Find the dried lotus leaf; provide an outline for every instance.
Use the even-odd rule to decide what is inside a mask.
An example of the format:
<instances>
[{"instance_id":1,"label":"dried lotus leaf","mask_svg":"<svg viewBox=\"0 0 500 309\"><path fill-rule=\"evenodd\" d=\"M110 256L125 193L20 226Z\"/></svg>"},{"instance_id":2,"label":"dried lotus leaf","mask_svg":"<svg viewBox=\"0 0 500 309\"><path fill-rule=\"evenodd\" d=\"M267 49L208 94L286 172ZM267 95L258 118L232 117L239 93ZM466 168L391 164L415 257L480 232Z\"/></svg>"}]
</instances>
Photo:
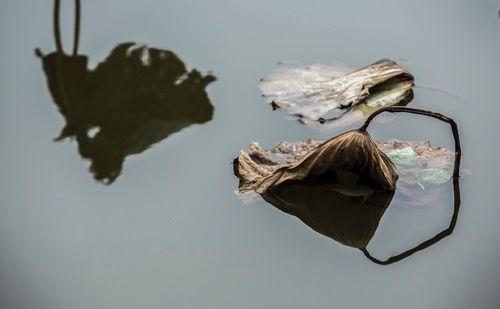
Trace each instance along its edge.
<instances>
[{"instance_id":1,"label":"dried lotus leaf","mask_svg":"<svg viewBox=\"0 0 500 309\"><path fill-rule=\"evenodd\" d=\"M373 181L375 185L383 189L393 190L398 177L394 165L384 153L378 149L377 145L366 132L355 130L338 135L324 142L312 149L295 162L287 164L277 164L272 168L260 166L254 161L249 162L250 156L244 150L235 161L235 173L240 179L239 192L254 191L262 194L271 188L290 181L301 180L311 177L323 175L330 172L341 171L348 171L365 176Z\"/></svg>"}]
</instances>

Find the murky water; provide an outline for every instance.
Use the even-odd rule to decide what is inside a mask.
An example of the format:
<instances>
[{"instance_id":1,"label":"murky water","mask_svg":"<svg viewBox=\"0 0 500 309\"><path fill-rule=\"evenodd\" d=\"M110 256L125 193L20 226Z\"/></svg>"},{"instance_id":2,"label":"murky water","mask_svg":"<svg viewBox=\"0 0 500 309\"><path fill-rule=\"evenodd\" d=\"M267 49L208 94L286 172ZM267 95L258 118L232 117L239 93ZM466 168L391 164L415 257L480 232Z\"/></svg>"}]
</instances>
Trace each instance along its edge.
<instances>
[{"instance_id":1,"label":"murky water","mask_svg":"<svg viewBox=\"0 0 500 309\"><path fill-rule=\"evenodd\" d=\"M0 139L3 145L0 157L0 308L254 308L499 308L500 214L498 184L500 150L497 123L500 112L497 95L500 67L500 25L498 1L397 2L271 1L208 1L196 3L191 1L82 1L78 52L88 63L76 62L69 72L49 73L34 51L38 47L44 56L57 50L53 32L53 2L48 1L5 1L1 3ZM282 113L272 111L260 96L257 82L281 60L297 60L304 63L325 62L336 59L358 68L385 57L396 60L416 76L415 97L409 106L430 109L452 116L459 124L463 150L462 166L472 174L460 180L461 207L452 235L388 267L372 263L363 253L313 231L301 221L262 201L245 206L234 193L238 183L231 166L233 158L254 139L268 149L283 140L330 137L284 118ZM454 210L453 185L450 181L438 201L426 199L417 207L388 206L368 247L371 255L382 260L408 250L448 227ZM434 145L454 147L447 125L413 115L398 115L369 129L376 139L430 140ZM124 42L136 42L172 53L160 52L127 64L105 62L113 49ZM71 55L73 42L73 1L62 1L60 27L63 49ZM186 85L175 96L176 108L162 110L157 104L170 92L160 87L169 83ZM50 74L61 76L68 93L52 96ZM182 69L160 78L161 66L167 54ZM69 122L65 136L74 138L53 142ZM155 59L158 71L141 68ZM148 102L148 108L136 110L133 102ZM186 102L196 102L201 110L186 108ZM158 86L150 81L167 78ZM95 180L113 181L109 186ZM119 141L110 148L107 140ZM211 73L217 80L204 80ZM187 75L195 68L199 75ZM167 76L183 76L180 81Z\"/></svg>"}]
</instances>

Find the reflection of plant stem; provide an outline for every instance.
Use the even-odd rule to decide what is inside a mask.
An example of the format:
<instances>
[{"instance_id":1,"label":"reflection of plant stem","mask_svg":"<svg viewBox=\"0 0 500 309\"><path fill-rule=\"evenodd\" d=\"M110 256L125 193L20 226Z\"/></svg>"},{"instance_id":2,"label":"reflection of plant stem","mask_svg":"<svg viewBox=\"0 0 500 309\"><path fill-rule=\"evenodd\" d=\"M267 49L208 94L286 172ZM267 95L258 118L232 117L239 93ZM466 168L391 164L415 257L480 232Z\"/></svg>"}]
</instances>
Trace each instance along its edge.
<instances>
[{"instance_id":1,"label":"reflection of plant stem","mask_svg":"<svg viewBox=\"0 0 500 309\"><path fill-rule=\"evenodd\" d=\"M56 0L54 1L53 20L53 28L55 41L56 45L56 49L58 53L62 53L63 52L63 48L60 34L59 19L60 4L60 0Z\"/></svg>"},{"instance_id":2,"label":"reflection of plant stem","mask_svg":"<svg viewBox=\"0 0 500 309\"><path fill-rule=\"evenodd\" d=\"M64 52L61 38L60 27L60 20L59 16L60 10L60 0L54 0L53 23L54 36L56 47L56 68L57 72L58 80L61 96L62 106L64 106L64 111L68 118L72 120L73 119L72 114L71 107L67 99L67 95L63 79L62 80L63 72Z\"/></svg>"},{"instance_id":3,"label":"reflection of plant stem","mask_svg":"<svg viewBox=\"0 0 500 309\"><path fill-rule=\"evenodd\" d=\"M53 15L53 28L55 41L56 45L56 49L58 53L63 53L64 51L61 37L60 28L60 0L54 0ZM75 12L74 35L73 49L72 53L74 57L78 54L79 38L80 26L81 4L81 0L75 0Z\"/></svg>"},{"instance_id":4,"label":"reflection of plant stem","mask_svg":"<svg viewBox=\"0 0 500 309\"><path fill-rule=\"evenodd\" d=\"M411 249L397 255L391 257L383 261L376 258L371 255L366 248L360 249L369 260L377 264L382 265L388 265L399 261L410 256L415 253L424 249L425 249L441 240L442 239L452 234L457 222L461 201L460 196L459 180L458 176L453 178L454 198L454 211L449 226L444 230L439 233L433 237L423 242L417 246ZM461 156L458 153L457 156Z\"/></svg>"},{"instance_id":5,"label":"reflection of plant stem","mask_svg":"<svg viewBox=\"0 0 500 309\"><path fill-rule=\"evenodd\" d=\"M73 52L73 56L77 56L78 52L79 39L80 25L80 7L81 3L80 0L75 0L75 16L74 33Z\"/></svg>"},{"instance_id":6,"label":"reflection of plant stem","mask_svg":"<svg viewBox=\"0 0 500 309\"><path fill-rule=\"evenodd\" d=\"M403 259L436 243L442 239L452 234L458 218L459 209L461 204L459 182L459 172L461 157L461 148L457 125L454 120L441 114L429 111L405 107L396 107L392 106L377 110L369 116L364 125L358 130L365 131L372 120L379 114L383 112L405 112L423 115L435 118L450 124L455 142L455 155L453 177L454 201L454 211L448 228L442 231L433 237L423 242L417 246L400 254L391 257L384 261L378 259L372 256L371 255L366 248L361 249L365 256L373 262L382 265L388 265L394 263Z\"/></svg>"},{"instance_id":7,"label":"reflection of plant stem","mask_svg":"<svg viewBox=\"0 0 500 309\"><path fill-rule=\"evenodd\" d=\"M57 62L57 68L59 79L59 85L61 96L62 105L64 106L65 112L67 116L71 123L73 123L73 114L72 107L70 103L67 99L68 98L63 78L62 78L64 70L64 50L61 37L60 24L60 0L54 0L53 15L53 25L54 37L56 46ZM80 12L81 0L75 0L75 12L74 35L73 47L72 56L76 59L78 52L79 39L80 25Z\"/></svg>"}]
</instances>

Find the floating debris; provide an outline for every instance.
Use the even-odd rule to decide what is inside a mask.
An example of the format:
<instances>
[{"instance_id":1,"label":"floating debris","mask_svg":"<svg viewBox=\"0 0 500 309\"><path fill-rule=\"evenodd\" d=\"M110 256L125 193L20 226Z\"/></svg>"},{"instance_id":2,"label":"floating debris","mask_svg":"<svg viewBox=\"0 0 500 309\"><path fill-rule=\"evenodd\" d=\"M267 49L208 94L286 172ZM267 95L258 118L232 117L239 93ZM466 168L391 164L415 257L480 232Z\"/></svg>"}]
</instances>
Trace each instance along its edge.
<instances>
[{"instance_id":1,"label":"floating debris","mask_svg":"<svg viewBox=\"0 0 500 309\"><path fill-rule=\"evenodd\" d=\"M296 143L281 143L270 153L263 150L255 143L251 143L249 152L242 151L235 161L235 173L240 179L239 192L254 191L258 193L264 193L270 188L292 180L302 180L310 177L322 175L334 171L351 171L355 173L362 174L373 180L373 184L379 184L382 189L394 189L397 178L397 174L393 165L385 154L379 149L366 132L360 132L356 130L352 130L321 143L312 149L312 145L319 143L310 140ZM281 156L281 161L289 162L280 164L272 158ZM279 153L280 148L284 153Z\"/></svg>"},{"instance_id":2,"label":"floating debris","mask_svg":"<svg viewBox=\"0 0 500 309\"><path fill-rule=\"evenodd\" d=\"M320 130L333 130L359 123L366 119L368 115L381 108L396 105L406 105L413 99L413 93L414 77L403 67L390 59L383 59L356 71L339 64L316 64L308 66L292 62L283 62L270 74L261 79L259 87L263 95L274 109L285 109L288 114L302 123Z\"/></svg>"},{"instance_id":3,"label":"floating debris","mask_svg":"<svg viewBox=\"0 0 500 309\"><path fill-rule=\"evenodd\" d=\"M418 184L423 188L434 186L447 182L451 179L453 170L453 161L455 154L452 150L441 147L433 147L430 142L417 142L393 139L377 142L376 145L390 160L394 164L399 175L399 183L410 185ZM307 139L302 141L291 142L283 141L273 148L268 150L263 149L258 143L252 142L247 150L242 150L239 156L235 161L235 168L240 179L239 193L243 193L247 191L259 191L260 186L257 185L262 178L285 166L297 164L306 154L324 144L324 140Z\"/></svg>"},{"instance_id":4,"label":"floating debris","mask_svg":"<svg viewBox=\"0 0 500 309\"><path fill-rule=\"evenodd\" d=\"M239 189L240 193L251 191L262 194L272 188L291 181L299 181L315 177L328 177L337 178L340 172L351 172L370 180L371 184L376 188L384 190L394 190L398 176L396 169L399 165L401 175L406 178L405 183L417 183L423 188L448 181L452 177L459 177L459 169L461 148L456 123L450 118L440 114L422 110L404 107L387 107L377 111L368 118L363 126L358 129L343 133L325 141L308 140L294 143L283 142L270 151L265 151L256 143L251 143L249 151L241 151L240 155L234 160L234 173L240 180ZM378 143L374 142L366 131L368 126L375 116L383 112L404 112L424 115L450 123L455 141L455 152L440 147L434 148L428 143L405 142L395 140Z\"/></svg>"}]
</instances>

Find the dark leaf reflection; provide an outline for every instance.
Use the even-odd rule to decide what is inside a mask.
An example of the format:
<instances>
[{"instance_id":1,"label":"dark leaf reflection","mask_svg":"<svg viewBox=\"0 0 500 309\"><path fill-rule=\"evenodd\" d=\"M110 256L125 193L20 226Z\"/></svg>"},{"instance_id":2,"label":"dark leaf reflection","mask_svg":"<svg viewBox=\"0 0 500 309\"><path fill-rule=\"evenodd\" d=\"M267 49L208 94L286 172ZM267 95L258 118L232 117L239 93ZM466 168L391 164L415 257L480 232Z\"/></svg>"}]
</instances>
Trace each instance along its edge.
<instances>
[{"instance_id":1,"label":"dark leaf reflection","mask_svg":"<svg viewBox=\"0 0 500 309\"><path fill-rule=\"evenodd\" d=\"M90 169L96 180L110 184L120 175L125 158L130 155L140 153L156 143L192 124L201 124L211 120L214 109L205 90L206 86L216 79L212 74L204 75L195 69L188 71L182 60L175 54L168 50L149 48L129 42L118 44L104 61L98 64L95 69L88 69L88 56L78 54L79 10L79 1L75 2L76 9L75 38L72 55L64 54L59 31L59 1L55 0L54 9L54 28L57 51L45 55L37 48L36 53L41 59L51 95L66 123L57 140L68 138L76 139L81 157L91 161Z\"/></svg>"},{"instance_id":2,"label":"dark leaf reflection","mask_svg":"<svg viewBox=\"0 0 500 309\"><path fill-rule=\"evenodd\" d=\"M345 245L357 248L365 248L373 236L385 211L391 202L394 191L384 191L376 192L366 185L344 187L341 183L324 180L311 180L292 182L278 187L262 195L265 200L279 209L298 218L316 231Z\"/></svg>"},{"instance_id":3,"label":"dark leaf reflection","mask_svg":"<svg viewBox=\"0 0 500 309\"><path fill-rule=\"evenodd\" d=\"M369 260L380 265L388 265L402 260L421 250L425 249L452 234L458 218L460 203L459 177L453 177L453 186L454 205L452 218L448 226L439 233L416 246L401 253L384 260L380 260L369 253L367 246L377 230L380 220L391 203L395 191L375 191L360 178L356 182L346 185L335 179L310 179L303 181L289 182L265 193L261 196L269 203L286 213L295 216L317 232L345 245L360 249Z\"/></svg>"}]
</instances>

